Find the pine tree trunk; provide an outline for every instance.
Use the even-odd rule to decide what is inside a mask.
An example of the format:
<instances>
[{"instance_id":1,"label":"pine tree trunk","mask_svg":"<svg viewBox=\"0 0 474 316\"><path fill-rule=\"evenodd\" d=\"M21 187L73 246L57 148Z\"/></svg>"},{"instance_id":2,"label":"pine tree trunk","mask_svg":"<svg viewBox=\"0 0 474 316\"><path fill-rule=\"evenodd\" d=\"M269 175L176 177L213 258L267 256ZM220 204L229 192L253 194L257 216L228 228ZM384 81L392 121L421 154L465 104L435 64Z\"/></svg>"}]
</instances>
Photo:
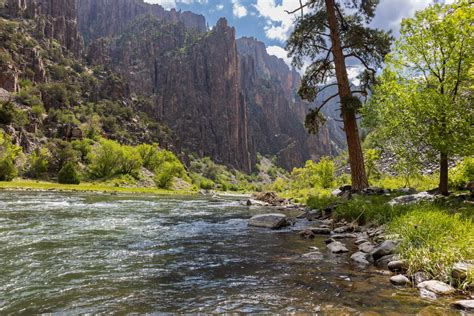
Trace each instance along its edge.
<instances>
[{"instance_id":1,"label":"pine tree trunk","mask_svg":"<svg viewBox=\"0 0 474 316\"><path fill-rule=\"evenodd\" d=\"M449 195L448 184L448 155L446 154L441 153L440 156L440 178L439 187L438 189L441 194L446 196Z\"/></svg>"},{"instance_id":2,"label":"pine tree trunk","mask_svg":"<svg viewBox=\"0 0 474 316\"><path fill-rule=\"evenodd\" d=\"M348 148L349 156L349 161L351 170L352 188L359 191L369 186L364 165L364 161L359 134L358 129L355 110L341 108ZM339 28L335 8L335 4L334 0L325 0L331 39L337 82L338 82L339 96L341 100L345 97L351 97L351 92L344 56L339 35Z\"/></svg>"}]
</instances>

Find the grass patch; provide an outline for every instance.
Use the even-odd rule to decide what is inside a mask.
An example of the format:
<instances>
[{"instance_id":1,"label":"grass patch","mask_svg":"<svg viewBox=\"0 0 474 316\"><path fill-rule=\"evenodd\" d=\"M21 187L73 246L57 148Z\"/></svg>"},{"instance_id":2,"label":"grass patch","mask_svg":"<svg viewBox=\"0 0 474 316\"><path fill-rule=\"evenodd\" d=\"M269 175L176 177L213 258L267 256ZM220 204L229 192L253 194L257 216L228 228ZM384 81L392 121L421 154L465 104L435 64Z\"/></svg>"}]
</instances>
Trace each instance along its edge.
<instances>
[{"instance_id":1,"label":"grass patch","mask_svg":"<svg viewBox=\"0 0 474 316\"><path fill-rule=\"evenodd\" d=\"M0 189L9 190L40 190L63 191L78 191L105 192L128 193L148 194L165 195L191 195L196 194L196 192L190 191L181 191L169 190L154 188L133 188L117 187L112 184L100 183L82 183L78 185L69 185L50 182L29 180L15 180L11 182L0 182Z\"/></svg>"},{"instance_id":2,"label":"grass patch","mask_svg":"<svg viewBox=\"0 0 474 316\"><path fill-rule=\"evenodd\" d=\"M415 189L419 191L424 191L433 189L438 187L439 181L439 175L436 174L432 175L417 175L413 176L408 179L406 177L398 176L383 176L379 179L370 181L372 186L380 187L386 189L390 189L394 190L405 187L410 187Z\"/></svg>"},{"instance_id":3,"label":"grass patch","mask_svg":"<svg viewBox=\"0 0 474 316\"><path fill-rule=\"evenodd\" d=\"M424 271L430 274L434 278L444 281L451 281L450 277L453 264L460 261L470 260L474 260L474 228L472 219L470 217L462 216L462 213L452 214L447 213L443 208L433 204L418 205L413 210L406 214L394 219L388 226L391 233L399 235L402 243L399 246L399 252L402 258L406 259L409 264L409 275L418 271ZM472 282L472 274L471 276L466 283Z\"/></svg>"}]
</instances>

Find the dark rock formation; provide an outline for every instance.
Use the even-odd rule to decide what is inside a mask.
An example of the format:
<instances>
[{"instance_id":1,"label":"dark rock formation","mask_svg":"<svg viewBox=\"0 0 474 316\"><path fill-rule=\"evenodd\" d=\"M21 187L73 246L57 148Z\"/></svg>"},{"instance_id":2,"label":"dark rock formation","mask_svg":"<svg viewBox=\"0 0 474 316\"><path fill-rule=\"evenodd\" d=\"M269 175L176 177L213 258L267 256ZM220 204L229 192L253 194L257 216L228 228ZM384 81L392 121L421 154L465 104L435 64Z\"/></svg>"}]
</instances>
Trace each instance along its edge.
<instances>
[{"instance_id":1,"label":"dark rock formation","mask_svg":"<svg viewBox=\"0 0 474 316\"><path fill-rule=\"evenodd\" d=\"M37 26L37 35L56 40L64 47L78 56L82 53L83 44L82 39L78 34L77 29L77 17L75 0L6 0L6 10L8 16L12 18L17 18L34 19L38 21Z\"/></svg>"},{"instance_id":2,"label":"dark rock formation","mask_svg":"<svg viewBox=\"0 0 474 316\"><path fill-rule=\"evenodd\" d=\"M205 19L202 15L195 14L187 11L183 12L173 9L168 11L158 4L149 4L141 0L77 0L78 17L80 30L87 42L103 37L109 37L117 35L121 33L127 29L129 24L137 17L147 15L151 15L164 22L175 24L179 22L183 23L188 29L193 29L199 32L205 32L207 29Z\"/></svg>"},{"instance_id":3,"label":"dark rock formation","mask_svg":"<svg viewBox=\"0 0 474 316\"><path fill-rule=\"evenodd\" d=\"M325 125L318 135L309 135L304 126L304 119L312 105L300 99L296 93L301 79L299 73L294 69L290 69L283 60L268 54L265 45L253 38L244 37L236 41L241 61L241 84L248 104L250 135L252 144L256 151L264 155L274 155L278 157L279 164L289 170L296 166L300 166L310 159L317 159L322 156L335 154L339 149L339 145L332 143L330 129Z\"/></svg>"}]
</instances>

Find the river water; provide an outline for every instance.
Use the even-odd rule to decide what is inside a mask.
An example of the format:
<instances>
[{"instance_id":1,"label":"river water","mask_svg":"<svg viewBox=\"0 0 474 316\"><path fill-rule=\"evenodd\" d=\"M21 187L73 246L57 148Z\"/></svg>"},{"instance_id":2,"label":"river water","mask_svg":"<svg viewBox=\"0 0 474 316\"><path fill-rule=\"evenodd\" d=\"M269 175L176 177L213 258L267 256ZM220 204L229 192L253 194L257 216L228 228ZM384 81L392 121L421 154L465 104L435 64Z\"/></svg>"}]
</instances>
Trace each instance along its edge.
<instances>
[{"instance_id":1,"label":"river water","mask_svg":"<svg viewBox=\"0 0 474 316\"><path fill-rule=\"evenodd\" d=\"M328 314L354 314L366 312L399 315L422 313L458 314L442 301L431 302L420 300L413 289L397 289L389 284L388 277L375 268L363 269L350 262L349 255L333 255L326 250L324 239L304 240L290 230L274 231L247 227L247 219L253 215L271 210L245 207L242 201L227 199L217 201L201 198L154 197L76 193L0 192L0 314L65 313L92 313L109 312L118 314L137 313L218 313L231 312L254 313L287 313L300 312Z\"/></svg>"}]
</instances>

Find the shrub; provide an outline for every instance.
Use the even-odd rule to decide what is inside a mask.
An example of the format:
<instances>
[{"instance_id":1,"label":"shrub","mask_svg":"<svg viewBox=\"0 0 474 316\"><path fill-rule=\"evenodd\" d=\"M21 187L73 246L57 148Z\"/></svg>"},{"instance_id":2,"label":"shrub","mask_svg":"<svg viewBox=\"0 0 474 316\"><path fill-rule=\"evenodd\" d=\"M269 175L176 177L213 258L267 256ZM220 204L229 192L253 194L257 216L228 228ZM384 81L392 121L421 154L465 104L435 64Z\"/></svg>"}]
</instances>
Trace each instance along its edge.
<instances>
[{"instance_id":1,"label":"shrub","mask_svg":"<svg viewBox=\"0 0 474 316\"><path fill-rule=\"evenodd\" d=\"M474 259L474 234L473 223L471 219L464 219L458 214L450 215L433 205L420 206L414 211L395 219L389 226L390 233L398 234L402 240L399 246L399 250L401 257L407 260L409 264L409 275L418 271L426 271L431 277L445 281L449 281L453 264L459 261L470 260Z\"/></svg>"},{"instance_id":2,"label":"shrub","mask_svg":"<svg viewBox=\"0 0 474 316\"><path fill-rule=\"evenodd\" d=\"M323 157L317 165L316 163L316 173L318 180L319 185L323 188L329 188L333 186L334 184L334 169L335 171L334 163L331 159L327 157Z\"/></svg>"},{"instance_id":3,"label":"shrub","mask_svg":"<svg viewBox=\"0 0 474 316\"><path fill-rule=\"evenodd\" d=\"M202 178L199 184L200 188L205 190L209 190L214 189L215 185L215 183L211 180L206 178Z\"/></svg>"},{"instance_id":4,"label":"shrub","mask_svg":"<svg viewBox=\"0 0 474 316\"><path fill-rule=\"evenodd\" d=\"M10 157L0 160L0 181L11 181L18 175L18 171L16 167L12 158Z\"/></svg>"},{"instance_id":5,"label":"shrub","mask_svg":"<svg viewBox=\"0 0 474 316\"><path fill-rule=\"evenodd\" d=\"M111 140L101 139L99 143L92 150L88 158L90 162L89 171L92 177L97 179L109 177L115 175L118 171L120 167L120 163L122 156L122 152L120 144L116 142Z\"/></svg>"},{"instance_id":6,"label":"shrub","mask_svg":"<svg viewBox=\"0 0 474 316\"><path fill-rule=\"evenodd\" d=\"M450 170L449 175L449 183L452 188L457 189L463 189L466 185L474 180L474 157L465 157L461 164Z\"/></svg>"},{"instance_id":7,"label":"shrub","mask_svg":"<svg viewBox=\"0 0 474 316\"><path fill-rule=\"evenodd\" d=\"M120 167L119 168L119 173L125 175L130 175L136 177L139 175L139 171L143 164L143 161L137 149L131 146L121 146L121 150L119 162Z\"/></svg>"},{"instance_id":8,"label":"shrub","mask_svg":"<svg viewBox=\"0 0 474 316\"><path fill-rule=\"evenodd\" d=\"M176 177L182 176L186 173L182 164L178 162L170 162L166 161L158 167L155 171L155 175L154 179L155 183L159 188L168 189L172 186L173 180Z\"/></svg>"},{"instance_id":9,"label":"shrub","mask_svg":"<svg viewBox=\"0 0 474 316\"><path fill-rule=\"evenodd\" d=\"M380 159L380 151L375 149L367 149L364 156L365 162L365 166L367 174L367 177L369 180L373 178L377 180L380 176L380 173L377 167L377 163Z\"/></svg>"},{"instance_id":10,"label":"shrub","mask_svg":"<svg viewBox=\"0 0 474 316\"><path fill-rule=\"evenodd\" d=\"M143 166L149 170L155 170L159 165L161 161L158 146L157 144L149 145L151 144L142 144L137 147L137 148L139 155L140 155L143 162Z\"/></svg>"},{"instance_id":11,"label":"shrub","mask_svg":"<svg viewBox=\"0 0 474 316\"><path fill-rule=\"evenodd\" d=\"M49 158L48 170L54 174L59 172L67 162L71 162L76 163L80 154L79 152L74 149L71 143L60 139L52 139L46 146L46 147L50 153Z\"/></svg>"},{"instance_id":12,"label":"shrub","mask_svg":"<svg viewBox=\"0 0 474 316\"><path fill-rule=\"evenodd\" d=\"M287 185L286 181L283 178L279 177L273 182L273 183L270 187L271 190L277 192L283 192L285 189Z\"/></svg>"},{"instance_id":13,"label":"shrub","mask_svg":"<svg viewBox=\"0 0 474 316\"><path fill-rule=\"evenodd\" d=\"M58 174L58 182L62 184L74 184L76 185L80 183L80 178L75 165L73 162L67 162L61 169Z\"/></svg>"},{"instance_id":14,"label":"shrub","mask_svg":"<svg viewBox=\"0 0 474 316\"><path fill-rule=\"evenodd\" d=\"M89 162L88 158L91 152L92 148L93 141L90 139L84 139L82 140L76 140L71 143L73 149L79 153L79 157L81 161L85 163L89 163Z\"/></svg>"},{"instance_id":15,"label":"shrub","mask_svg":"<svg viewBox=\"0 0 474 316\"><path fill-rule=\"evenodd\" d=\"M21 151L21 147L14 145L11 140L11 137L0 130L0 181L10 181L14 179L17 175L18 171L15 165L15 159L20 155Z\"/></svg>"},{"instance_id":16,"label":"shrub","mask_svg":"<svg viewBox=\"0 0 474 316\"><path fill-rule=\"evenodd\" d=\"M30 156L29 161L29 169L27 173L30 177L38 179L39 178L40 178L46 174L48 170L50 153L49 152L46 148L36 149Z\"/></svg>"},{"instance_id":17,"label":"shrub","mask_svg":"<svg viewBox=\"0 0 474 316\"><path fill-rule=\"evenodd\" d=\"M14 124L21 127L27 124L28 122L28 117L26 113L24 111L17 109L13 102L7 102L6 103L0 104L0 124L11 125L9 124Z\"/></svg>"}]
</instances>

